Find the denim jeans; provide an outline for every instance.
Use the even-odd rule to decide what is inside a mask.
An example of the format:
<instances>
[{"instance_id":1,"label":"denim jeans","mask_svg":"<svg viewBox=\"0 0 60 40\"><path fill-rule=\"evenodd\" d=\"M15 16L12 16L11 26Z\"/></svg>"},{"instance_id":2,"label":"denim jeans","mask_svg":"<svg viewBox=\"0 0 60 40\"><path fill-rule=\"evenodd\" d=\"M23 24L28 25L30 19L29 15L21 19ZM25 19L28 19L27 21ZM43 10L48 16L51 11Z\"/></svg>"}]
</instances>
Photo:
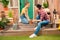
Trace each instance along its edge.
<instances>
[{"instance_id":1,"label":"denim jeans","mask_svg":"<svg viewBox=\"0 0 60 40\"><path fill-rule=\"evenodd\" d=\"M24 16L26 15L22 15L21 17L20 15L21 21L23 24L28 24L29 23L26 17Z\"/></svg>"},{"instance_id":2,"label":"denim jeans","mask_svg":"<svg viewBox=\"0 0 60 40\"><path fill-rule=\"evenodd\" d=\"M35 34L37 35L43 25L46 25L50 22L48 20L44 20L44 21L39 22L37 26L36 25L37 28L34 33Z\"/></svg>"},{"instance_id":3,"label":"denim jeans","mask_svg":"<svg viewBox=\"0 0 60 40\"><path fill-rule=\"evenodd\" d=\"M36 19L39 20L40 19L40 15L37 15Z\"/></svg>"}]
</instances>

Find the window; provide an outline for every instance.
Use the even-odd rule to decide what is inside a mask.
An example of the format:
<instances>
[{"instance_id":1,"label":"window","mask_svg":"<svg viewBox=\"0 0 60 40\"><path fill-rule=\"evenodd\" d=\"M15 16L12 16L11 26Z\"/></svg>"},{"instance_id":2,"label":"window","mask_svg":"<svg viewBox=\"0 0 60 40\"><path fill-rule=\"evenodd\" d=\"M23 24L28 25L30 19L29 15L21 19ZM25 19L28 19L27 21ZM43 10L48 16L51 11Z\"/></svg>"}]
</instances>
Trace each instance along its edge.
<instances>
[{"instance_id":1,"label":"window","mask_svg":"<svg viewBox=\"0 0 60 40\"><path fill-rule=\"evenodd\" d=\"M9 8L18 8L18 0L8 0L10 1L9 4Z\"/></svg>"},{"instance_id":2,"label":"window","mask_svg":"<svg viewBox=\"0 0 60 40\"><path fill-rule=\"evenodd\" d=\"M19 4L20 6L19 1L20 0L9 0L9 3L8 8L13 11L14 17L17 15L18 16L20 11ZM17 16L17 18L18 18L18 17Z\"/></svg>"}]
</instances>

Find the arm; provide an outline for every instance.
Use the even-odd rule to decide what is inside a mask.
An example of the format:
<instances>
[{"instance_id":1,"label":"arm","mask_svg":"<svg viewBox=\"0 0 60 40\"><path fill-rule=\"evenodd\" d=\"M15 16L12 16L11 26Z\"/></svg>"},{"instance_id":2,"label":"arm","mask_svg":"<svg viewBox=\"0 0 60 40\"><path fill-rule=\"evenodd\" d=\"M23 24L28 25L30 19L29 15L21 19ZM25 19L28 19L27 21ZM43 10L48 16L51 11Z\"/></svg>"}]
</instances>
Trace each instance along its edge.
<instances>
[{"instance_id":1,"label":"arm","mask_svg":"<svg viewBox=\"0 0 60 40\"><path fill-rule=\"evenodd\" d=\"M47 20L51 21L50 20L50 14L49 16L46 12Z\"/></svg>"},{"instance_id":2,"label":"arm","mask_svg":"<svg viewBox=\"0 0 60 40\"><path fill-rule=\"evenodd\" d=\"M29 20L30 21L28 14L28 10L27 9L26 15L25 15L28 21Z\"/></svg>"},{"instance_id":3,"label":"arm","mask_svg":"<svg viewBox=\"0 0 60 40\"><path fill-rule=\"evenodd\" d=\"M25 10L23 8L20 16L22 16L25 12Z\"/></svg>"}]
</instances>

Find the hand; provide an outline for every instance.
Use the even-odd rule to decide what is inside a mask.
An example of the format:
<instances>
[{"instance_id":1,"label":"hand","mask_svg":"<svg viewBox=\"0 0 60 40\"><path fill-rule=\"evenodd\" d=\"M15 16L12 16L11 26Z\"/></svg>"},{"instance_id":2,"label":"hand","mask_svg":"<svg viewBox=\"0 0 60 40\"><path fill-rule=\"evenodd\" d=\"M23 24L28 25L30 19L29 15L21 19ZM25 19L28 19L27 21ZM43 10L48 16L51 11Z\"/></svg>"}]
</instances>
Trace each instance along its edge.
<instances>
[{"instance_id":1,"label":"hand","mask_svg":"<svg viewBox=\"0 0 60 40\"><path fill-rule=\"evenodd\" d=\"M26 19L29 21L30 21L30 19Z\"/></svg>"}]
</instances>

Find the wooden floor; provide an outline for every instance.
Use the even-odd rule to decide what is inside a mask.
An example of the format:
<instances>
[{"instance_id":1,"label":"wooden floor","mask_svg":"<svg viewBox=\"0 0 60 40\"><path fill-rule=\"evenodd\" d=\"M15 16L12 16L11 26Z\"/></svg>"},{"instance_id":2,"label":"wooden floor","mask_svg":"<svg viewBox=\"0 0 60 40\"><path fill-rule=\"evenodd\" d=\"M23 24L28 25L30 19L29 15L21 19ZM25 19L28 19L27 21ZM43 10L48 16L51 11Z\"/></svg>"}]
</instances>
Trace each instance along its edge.
<instances>
[{"instance_id":1,"label":"wooden floor","mask_svg":"<svg viewBox=\"0 0 60 40\"><path fill-rule=\"evenodd\" d=\"M21 24L20 22L18 29L17 30L13 30L13 27L11 27L7 30L1 30L0 32L0 36L22 36L27 35L27 36L32 34L34 31L34 27L35 29L36 24L31 24L33 25L29 24ZM41 32L40 30L39 35L60 35L60 31L56 28L44 28L46 29L41 29Z\"/></svg>"}]
</instances>

